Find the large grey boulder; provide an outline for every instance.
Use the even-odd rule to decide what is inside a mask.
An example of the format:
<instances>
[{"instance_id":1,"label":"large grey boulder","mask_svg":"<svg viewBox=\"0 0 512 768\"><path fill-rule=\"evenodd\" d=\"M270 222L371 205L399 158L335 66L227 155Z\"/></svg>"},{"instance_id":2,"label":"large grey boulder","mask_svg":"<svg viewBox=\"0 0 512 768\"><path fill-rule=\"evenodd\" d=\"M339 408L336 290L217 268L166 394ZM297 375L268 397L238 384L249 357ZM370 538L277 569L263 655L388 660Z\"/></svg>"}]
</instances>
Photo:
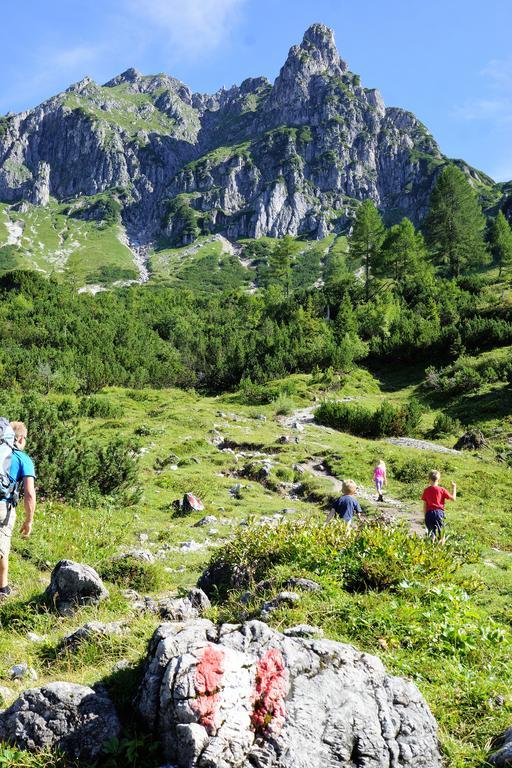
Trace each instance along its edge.
<instances>
[{"instance_id":1,"label":"large grey boulder","mask_svg":"<svg viewBox=\"0 0 512 768\"><path fill-rule=\"evenodd\" d=\"M215 626L209 621L199 619L188 623L166 623L157 628L151 641L144 676L136 701L136 706L146 725L160 740L165 759L179 768L383 768L441 768L436 723L417 687L406 680L389 675L378 658L360 652L350 646L322 639L285 636L261 622L251 621L244 624Z\"/></svg>"},{"instance_id":2,"label":"large grey boulder","mask_svg":"<svg viewBox=\"0 0 512 768\"><path fill-rule=\"evenodd\" d=\"M494 766L497 768L512 768L512 727L510 727L494 741L493 746L494 751L488 759L488 764Z\"/></svg>"},{"instance_id":3,"label":"large grey boulder","mask_svg":"<svg viewBox=\"0 0 512 768\"><path fill-rule=\"evenodd\" d=\"M104 744L120 735L120 723L113 704L106 694L96 692L88 687L66 682L54 682L40 688L28 689L7 709L0 713L0 741L11 743L19 748L33 751L48 748L61 750L70 757L90 761L95 760L101 752Z\"/></svg>"},{"instance_id":4,"label":"large grey boulder","mask_svg":"<svg viewBox=\"0 0 512 768\"><path fill-rule=\"evenodd\" d=\"M60 560L52 571L50 584L46 590L45 595L51 604L63 616L71 616L77 608L84 605L97 604L109 594L97 572L90 566L67 560Z\"/></svg>"}]
</instances>

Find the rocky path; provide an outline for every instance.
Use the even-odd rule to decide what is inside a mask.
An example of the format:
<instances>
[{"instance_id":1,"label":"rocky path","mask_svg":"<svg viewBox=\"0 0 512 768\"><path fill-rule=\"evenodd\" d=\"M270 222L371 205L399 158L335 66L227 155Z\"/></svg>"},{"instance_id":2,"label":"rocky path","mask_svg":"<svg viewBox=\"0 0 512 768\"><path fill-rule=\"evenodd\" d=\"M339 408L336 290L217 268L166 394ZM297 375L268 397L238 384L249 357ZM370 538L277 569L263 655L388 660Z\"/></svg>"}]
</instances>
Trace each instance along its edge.
<instances>
[{"instance_id":1,"label":"rocky path","mask_svg":"<svg viewBox=\"0 0 512 768\"><path fill-rule=\"evenodd\" d=\"M386 493L384 502L377 502L375 490L361 486L357 486L357 497L370 505L384 517L398 518L406 521L410 526L411 531L423 536L424 528L421 512L418 508L413 508L401 501L391 497ZM314 459L300 465L299 466L305 471L317 477L330 480L335 495L342 492L342 481L328 471L322 463L321 459Z\"/></svg>"},{"instance_id":2,"label":"rocky path","mask_svg":"<svg viewBox=\"0 0 512 768\"><path fill-rule=\"evenodd\" d=\"M415 449L440 453L460 455L460 451L443 446L429 441L406 437L392 437L387 438L387 442L391 443L400 447L411 448Z\"/></svg>"}]
</instances>

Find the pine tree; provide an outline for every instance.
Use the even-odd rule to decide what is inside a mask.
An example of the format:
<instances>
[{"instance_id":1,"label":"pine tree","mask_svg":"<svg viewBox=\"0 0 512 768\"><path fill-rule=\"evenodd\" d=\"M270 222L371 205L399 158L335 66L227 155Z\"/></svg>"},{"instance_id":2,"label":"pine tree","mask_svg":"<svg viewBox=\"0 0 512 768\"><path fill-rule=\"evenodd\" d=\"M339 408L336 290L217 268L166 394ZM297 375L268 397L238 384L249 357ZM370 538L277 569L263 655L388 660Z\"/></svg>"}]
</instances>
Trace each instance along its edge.
<instances>
[{"instance_id":1,"label":"pine tree","mask_svg":"<svg viewBox=\"0 0 512 768\"><path fill-rule=\"evenodd\" d=\"M291 282L291 273L296 244L291 236L286 235L274 248L269 258L268 267L268 282L280 284L285 290L287 296L289 295Z\"/></svg>"},{"instance_id":2,"label":"pine tree","mask_svg":"<svg viewBox=\"0 0 512 768\"><path fill-rule=\"evenodd\" d=\"M361 259L363 263L365 278L365 286L366 302L369 298L370 276L373 270L377 266L385 231L380 214L371 200L365 200L358 209L356 215L352 233L350 237L350 250L352 255Z\"/></svg>"},{"instance_id":3,"label":"pine tree","mask_svg":"<svg viewBox=\"0 0 512 768\"><path fill-rule=\"evenodd\" d=\"M386 234L381 251L378 268L378 272L385 276L392 276L397 282L406 275L417 274L426 264L426 250L423 235L416 231L412 222L407 218L403 218L400 223L391 227Z\"/></svg>"},{"instance_id":4,"label":"pine tree","mask_svg":"<svg viewBox=\"0 0 512 768\"><path fill-rule=\"evenodd\" d=\"M492 224L490 236L491 247L495 262L499 268L499 275L501 278L502 270L512 265L512 230L502 211L500 211Z\"/></svg>"},{"instance_id":5,"label":"pine tree","mask_svg":"<svg viewBox=\"0 0 512 768\"><path fill-rule=\"evenodd\" d=\"M436 263L448 265L449 272L452 277L458 277L465 269L482 265L487 261L487 253L484 238L485 219L475 193L464 173L455 166L449 165L440 174L431 195L429 212L425 223L426 237Z\"/></svg>"}]
</instances>

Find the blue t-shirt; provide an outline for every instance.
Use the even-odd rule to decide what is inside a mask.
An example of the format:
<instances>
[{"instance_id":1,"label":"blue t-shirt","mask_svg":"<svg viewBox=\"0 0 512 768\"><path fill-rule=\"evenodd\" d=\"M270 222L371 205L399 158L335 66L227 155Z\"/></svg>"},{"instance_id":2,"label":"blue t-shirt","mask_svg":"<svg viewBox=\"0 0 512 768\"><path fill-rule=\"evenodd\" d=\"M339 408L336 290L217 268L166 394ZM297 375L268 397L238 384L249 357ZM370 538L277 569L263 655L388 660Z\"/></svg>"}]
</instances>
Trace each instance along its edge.
<instances>
[{"instance_id":1,"label":"blue t-shirt","mask_svg":"<svg viewBox=\"0 0 512 768\"><path fill-rule=\"evenodd\" d=\"M358 501L354 496L349 495L345 495L340 497L335 501L333 506L337 515L343 519L347 523L351 521L355 512L361 514L362 514L362 510Z\"/></svg>"},{"instance_id":2,"label":"blue t-shirt","mask_svg":"<svg viewBox=\"0 0 512 768\"><path fill-rule=\"evenodd\" d=\"M24 451L14 450L12 456L9 474L11 481L15 483L17 487L20 482L26 477L35 477L35 469L33 461Z\"/></svg>"}]
</instances>

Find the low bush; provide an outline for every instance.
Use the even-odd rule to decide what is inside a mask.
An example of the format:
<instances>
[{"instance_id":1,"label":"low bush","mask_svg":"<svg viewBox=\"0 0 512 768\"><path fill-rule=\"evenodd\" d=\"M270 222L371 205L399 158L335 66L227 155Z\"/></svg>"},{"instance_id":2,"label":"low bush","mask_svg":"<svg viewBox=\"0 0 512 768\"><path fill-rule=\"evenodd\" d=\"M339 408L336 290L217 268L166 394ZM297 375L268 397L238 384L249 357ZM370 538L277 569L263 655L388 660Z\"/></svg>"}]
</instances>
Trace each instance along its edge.
<instances>
[{"instance_id":1,"label":"low bush","mask_svg":"<svg viewBox=\"0 0 512 768\"><path fill-rule=\"evenodd\" d=\"M462 559L452 546L434 547L429 540L410 535L407 529L401 526L386 527L376 523L350 529L341 521L334 521L327 526L319 519L298 522L285 521L277 525L260 526L244 530L214 554L209 563L210 570L222 575L221 583L215 584L218 597L223 598L244 573L245 583L258 582L268 577L274 567L285 564L291 568L319 575L334 577L347 591L385 590L396 586L405 580L426 579L432 584L449 580L458 569Z\"/></svg>"},{"instance_id":2,"label":"low bush","mask_svg":"<svg viewBox=\"0 0 512 768\"><path fill-rule=\"evenodd\" d=\"M280 398L289 398L296 394L296 387L293 381L286 382L258 384L252 382L250 378L244 378L241 383L238 392L238 398L241 403L248 405L266 405L278 400Z\"/></svg>"},{"instance_id":3,"label":"low bush","mask_svg":"<svg viewBox=\"0 0 512 768\"><path fill-rule=\"evenodd\" d=\"M441 413L436 416L432 431L432 437L436 438L448 435L453 435L459 433L462 428L459 420L455 419L444 413Z\"/></svg>"},{"instance_id":4,"label":"low bush","mask_svg":"<svg viewBox=\"0 0 512 768\"><path fill-rule=\"evenodd\" d=\"M102 418L106 419L113 418L119 418L122 414L122 409L105 397L100 395L83 396L80 401L80 415L92 418Z\"/></svg>"},{"instance_id":5,"label":"low bush","mask_svg":"<svg viewBox=\"0 0 512 768\"><path fill-rule=\"evenodd\" d=\"M128 556L112 560L104 564L100 571L100 575L106 580L119 585L136 590L147 591L153 591L159 586L159 574L156 564L141 560L137 558Z\"/></svg>"},{"instance_id":6,"label":"low bush","mask_svg":"<svg viewBox=\"0 0 512 768\"><path fill-rule=\"evenodd\" d=\"M366 407L333 401L329 401L322 404L315 412L315 419L318 423L359 436L373 438L388 436L401 436L414 434L418 428L422 413L420 405L415 401L411 401L404 406L395 406L385 401L374 411Z\"/></svg>"},{"instance_id":7,"label":"low bush","mask_svg":"<svg viewBox=\"0 0 512 768\"><path fill-rule=\"evenodd\" d=\"M27 452L35 462L38 490L42 497L92 502L95 496L111 495L124 490L136 481L138 465L134 444L121 438L114 438L106 444L90 440L85 443L78 427L78 421L72 408L62 407L62 403L51 402L40 395L29 394L17 398L7 395L0 398L0 409L11 420L23 420L28 426Z\"/></svg>"}]
</instances>

